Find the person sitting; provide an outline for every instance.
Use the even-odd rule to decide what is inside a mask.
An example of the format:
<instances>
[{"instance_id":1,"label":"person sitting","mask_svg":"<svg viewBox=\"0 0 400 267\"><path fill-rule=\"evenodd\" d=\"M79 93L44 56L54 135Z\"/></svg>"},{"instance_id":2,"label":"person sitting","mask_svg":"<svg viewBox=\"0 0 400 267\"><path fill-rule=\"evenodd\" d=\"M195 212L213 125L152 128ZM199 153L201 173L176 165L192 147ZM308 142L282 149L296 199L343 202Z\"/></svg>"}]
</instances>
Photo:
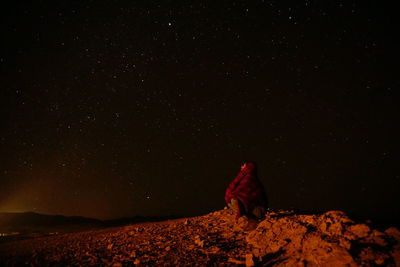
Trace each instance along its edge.
<instances>
[{"instance_id":1,"label":"person sitting","mask_svg":"<svg viewBox=\"0 0 400 267\"><path fill-rule=\"evenodd\" d=\"M257 176L257 170L255 162L250 161L245 163L241 166L241 170L230 184L226 190L225 196L225 200L228 205L236 214L237 219L242 216L253 217L260 219L264 218L267 205L267 199L265 191L263 186Z\"/></svg>"}]
</instances>

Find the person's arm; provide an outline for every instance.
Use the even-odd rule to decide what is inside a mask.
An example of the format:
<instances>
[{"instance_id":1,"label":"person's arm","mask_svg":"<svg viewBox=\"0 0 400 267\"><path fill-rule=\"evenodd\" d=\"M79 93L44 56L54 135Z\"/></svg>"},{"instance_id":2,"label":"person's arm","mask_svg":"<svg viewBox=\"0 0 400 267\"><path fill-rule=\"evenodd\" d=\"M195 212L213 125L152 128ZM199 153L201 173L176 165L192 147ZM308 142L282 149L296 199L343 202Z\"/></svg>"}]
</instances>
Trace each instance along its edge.
<instances>
[{"instance_id":1,"label":"person's arm","mask_svg":"<svg viewBox=\"0 0 400 267\"><path fill-rule=\"evenodd\" d=\"M229 203L232 197L234 197L235 193L239 184L243 177L243 174L241 173L239 173L229 185L227 189L226 188L225 199L226 203Z\"/></svg>"},{"instance_id":2,"label":"person's arm","mask_svg":"<svg viewBox=\"0 0 400 267\"><path fill-rule=\"evenodd\" d=\"M240 182L235 189L234 196L240 202L241 206L241 212L243 213L247 213L251 210L254 203L258 199L259 195L259 189L257 181L254 177L250 175L247 175L240 180Z\"/></svg>"}]
</instances>

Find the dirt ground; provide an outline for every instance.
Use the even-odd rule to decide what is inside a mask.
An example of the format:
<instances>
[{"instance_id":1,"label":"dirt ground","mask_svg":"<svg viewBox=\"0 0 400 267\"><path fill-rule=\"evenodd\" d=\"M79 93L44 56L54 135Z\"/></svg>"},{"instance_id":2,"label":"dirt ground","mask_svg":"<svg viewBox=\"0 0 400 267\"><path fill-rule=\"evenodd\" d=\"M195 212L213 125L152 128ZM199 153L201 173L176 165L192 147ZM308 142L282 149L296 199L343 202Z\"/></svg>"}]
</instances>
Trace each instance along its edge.
<instances>
[{"instance_id":1,"label":"dirt ground","mask_svg":"<svg viewBox=\"0 0 400 267\"><path fill-rule=\"evenodd\" d=\"M238 221L229 209L224 209L202 216L155 223L149 223L91 231L31 239L0 244L0 266L136 266L282 266L400 266L400 232L394 227L381 232L365 224L358 224L339 211L332 211L319 215L302 215L287 211L268 211L264 220L257 222L241 218Z\"/></svg>"}]
</instances>

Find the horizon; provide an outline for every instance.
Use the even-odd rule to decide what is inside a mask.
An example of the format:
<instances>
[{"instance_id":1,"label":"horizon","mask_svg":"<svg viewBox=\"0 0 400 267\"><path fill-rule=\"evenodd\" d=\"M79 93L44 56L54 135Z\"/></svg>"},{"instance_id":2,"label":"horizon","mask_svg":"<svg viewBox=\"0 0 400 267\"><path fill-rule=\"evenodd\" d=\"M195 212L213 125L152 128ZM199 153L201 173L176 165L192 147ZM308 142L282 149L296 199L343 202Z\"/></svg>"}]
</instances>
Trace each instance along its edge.
<instances>
[{"instance_id":1,"label":"horizon","mask_svg":"<svg viewBox=\"0 0 400 267\"><path fill-rule=\"evenodd\" d=\"M34 211L4 211L0 210L0 214L23 214L30 213L39 215L50 216L73 217L78 217L88 219L92 219L104 222L109 221L117 221L123 219L133 219L138 217L149 218L190 218L194 217L203 216L216 211L223 210L226 206L219 209L210 211L200 214L184 215L186 214L177 214L151 215L142 215L138 214L119 217L109 218L99 218L81 215L49 213L45 213ZM392 214L392 216L384 216L380 215L376 216L369 216L363 213L351 212L337 209L335 210L344 212L352 219L361 223L369 222L376 226L383 227L400 227L400 215ZM295 214L312 214L317 215L322 214L329 211L333 211L336 209L329 210L303 210L294 208L284 209L274 208L269 208L269 210L274 211L294 211Z\"/></svg>"},{"instance_id":2,"label":"horizon","mask_svg":"<svg viewBox=\"0 0 400 267\"><path fill-rule=\"evenodd\" d=\"M167 217L165 218L172 217L180 217L178 218L193 217L191 216L181 215L177 214L163 215L146 216L142 215L136 215L119 217L111 218L99 218L86 216L78 215L59 214L57 213L52 214L50 213L45 213L34 211L4 211L0 210L0 214L25 214L29 213L34 214L49 216L73 217L78 217L97 220L102 221L116 220L123 219L127 219L139 217L148 218ZM196 216L201 216L205 214L200 214L198 215L193 215Z\"/></svg>"}]
</instances>

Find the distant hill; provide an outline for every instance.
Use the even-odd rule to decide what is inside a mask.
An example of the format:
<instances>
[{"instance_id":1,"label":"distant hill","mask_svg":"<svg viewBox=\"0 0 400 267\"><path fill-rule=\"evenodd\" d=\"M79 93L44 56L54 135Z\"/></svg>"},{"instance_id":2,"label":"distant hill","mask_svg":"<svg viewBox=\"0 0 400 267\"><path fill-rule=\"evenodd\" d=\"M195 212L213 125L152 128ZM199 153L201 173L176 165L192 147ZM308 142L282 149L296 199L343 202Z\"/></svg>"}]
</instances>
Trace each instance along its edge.
<instances>
[{"instance_id":1,"label":"distant hill","mask_svg":"<svg viewBox=\"0 0 400 267\"><path fill-rule=\"evenodd\" d=\"M103 222L96 219L77 216L48 215L31 212L16 213L8 212L0 212L0 229L3 229L5 227L39 227L45 227L62 225L77 224L98 224Z\"/></svg>"},{"instance_id":2,"label":"distant hill","mask_svg":"<svg viewBox=\"0 0 400 267\"><path fill-rule=\"evenodd\" d=\"M33 228L62 226L78 224L88 224L106 226L117 226L142 222L153 222L171 219L181 218L183 216L170 215L172 216L140 216L117 218L119 219L102 220L85 217L77 216L49 215L32 212L23 212L19 213L13 212L0 212L0 232L5 230L28 229L33 229Z\"/></svg>"},{"instance_id":3,"label":"distant hill","mask_svg":"<svg viewBox=\"0 0 400 267\"><path fill-rule=\"evenodd\" d=\"M0 242L3 242L22 239L65 233L77 232L124 225L129 225L144 222L153 222L179 218L178 216L139 216L122 218L110 220L102 220L78 216L49 215L32 212L24 212L20 213L10 212L0 212Z\"/></svg>"},{"instance_id":4,"label":"distant hill","mask_svg":"<svg viewBox=\"0 0 400 267\"><path fill-rule=\"evenodd\" d=\"M76 216L46 215L33 212L24 212L20 213L8 212L0 212L0 235L8 235L13 233L20 238L25 237L29 237L34 233L38 235L53 233L73 232L86 230L100 228L104 226L104 222L100 220Z\"/></svg>"}]
</instances>

